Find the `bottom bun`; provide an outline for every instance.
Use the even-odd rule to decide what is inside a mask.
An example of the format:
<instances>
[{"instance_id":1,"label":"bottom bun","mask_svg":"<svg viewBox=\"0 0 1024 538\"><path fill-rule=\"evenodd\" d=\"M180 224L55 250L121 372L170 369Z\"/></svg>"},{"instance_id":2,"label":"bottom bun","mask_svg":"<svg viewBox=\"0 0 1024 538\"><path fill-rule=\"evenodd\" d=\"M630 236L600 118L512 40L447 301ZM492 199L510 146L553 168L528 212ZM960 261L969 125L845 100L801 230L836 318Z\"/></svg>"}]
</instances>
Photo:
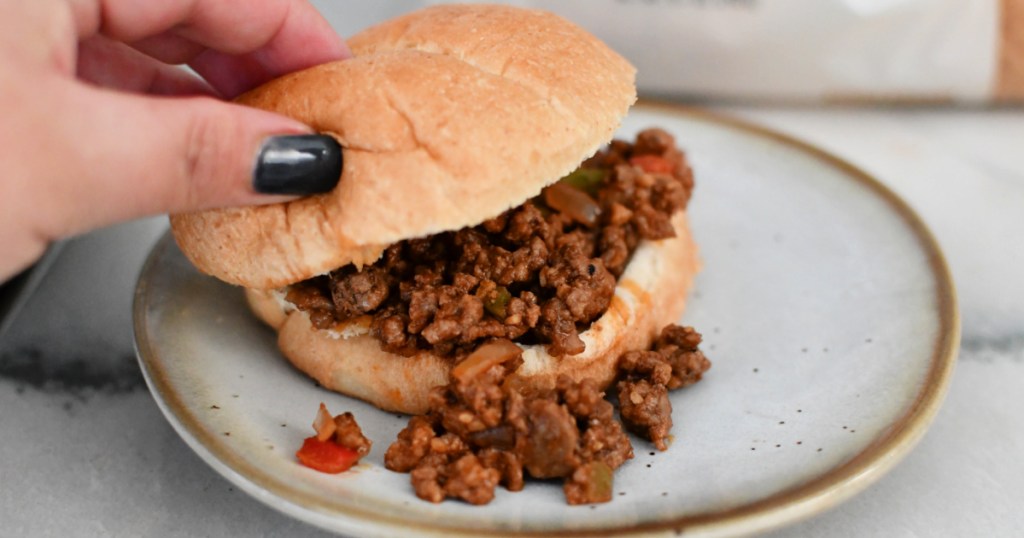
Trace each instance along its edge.
<instances>
[{"instance_id":1,"label":"bottom bun","mask_svg":"<svg viewBox=\"0 0 1024 538\"><path fill-rule=\"evenodd\" d=\"M514 375L517 383L538 388L553 388L558 377L565 374L575 380L591 377L604 389L615 378L618 357L626 351L647 348L663 326L678 321L685 307L686 297L700 264L684 211L672 217L677 237L659 241L642 241L620 279L608 310L580 336L586 346L585 351L573 356L551 357L541 345L523 346L523 363ZM369 317L351 321L332 330L315 329L305 313L290 307L278 293L247 290L247 300L257 316L279 332L278 346L291 363L326 388L364 400L384 410L413 414L426 413L430 389L447 384L453 361L428 352L406 357L384 351L369 331Z\"/></svg>"}]
</instances>

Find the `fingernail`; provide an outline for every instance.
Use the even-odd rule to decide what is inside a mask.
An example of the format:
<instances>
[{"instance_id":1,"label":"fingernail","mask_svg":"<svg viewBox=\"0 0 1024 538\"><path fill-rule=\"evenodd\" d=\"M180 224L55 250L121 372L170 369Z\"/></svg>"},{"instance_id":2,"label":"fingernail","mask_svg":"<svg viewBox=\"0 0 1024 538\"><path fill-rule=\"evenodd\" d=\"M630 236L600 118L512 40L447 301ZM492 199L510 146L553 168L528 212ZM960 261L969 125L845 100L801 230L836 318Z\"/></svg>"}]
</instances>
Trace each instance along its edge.
<instances>
[{"instance_id":1,"label":"fingernail","mask_svg":"<svg viewBox=\"0 0 1024 538\"><path fill-rule=\"evenodd\" d=\"M291 135L270 137L265 141L260 150L253 178L253 187L256 192L266 194L307 195L327 192L334 188L340 179L343 161L341 148L335 139L326 135Z\"/></svg>"}]
</instances>

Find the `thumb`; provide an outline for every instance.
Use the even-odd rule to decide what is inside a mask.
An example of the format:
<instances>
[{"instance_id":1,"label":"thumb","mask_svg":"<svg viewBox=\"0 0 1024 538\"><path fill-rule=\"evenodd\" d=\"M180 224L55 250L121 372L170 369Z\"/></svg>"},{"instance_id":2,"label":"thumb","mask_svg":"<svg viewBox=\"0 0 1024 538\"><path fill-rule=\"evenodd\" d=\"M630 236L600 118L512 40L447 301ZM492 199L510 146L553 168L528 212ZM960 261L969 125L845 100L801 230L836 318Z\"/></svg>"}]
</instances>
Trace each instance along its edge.
<instances>
[{"instance_id":1,"label":"thumb","mask_svg":"<svg viewBox=\"0 0 1024 538\"><path fill-rule=\"evenodd\" d=\"M74 168L63 178L67 185L56 205L61 211L55 218L57 238L119 221L161 213L175 213L218 207L277 202L302 194L330 191L338 181L341 170L341 149L331 137L313 135L307 126L282 116L205 97L165 98L132 95L85 87L71 121L61 123L68 165Z\"/></svg>"}]
</instances>

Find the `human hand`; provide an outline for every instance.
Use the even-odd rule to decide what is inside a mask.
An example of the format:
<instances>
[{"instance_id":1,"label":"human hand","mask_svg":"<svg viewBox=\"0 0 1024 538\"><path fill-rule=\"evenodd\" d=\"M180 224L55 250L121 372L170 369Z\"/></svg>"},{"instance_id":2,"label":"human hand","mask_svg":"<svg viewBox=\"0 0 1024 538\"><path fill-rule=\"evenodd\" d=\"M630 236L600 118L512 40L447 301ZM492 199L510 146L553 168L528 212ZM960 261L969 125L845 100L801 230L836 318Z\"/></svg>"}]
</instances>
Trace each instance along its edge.
<instances>
[{"instance_id":1,"label":"human hand","mask_svg":"<svg viewBox=\"0 0 1024 538\"><path fill-rule=\"evenodd\" d=\"M306 0L2 0L3 14L0 23L0 154L4 166L0 180L0 283L36 260L50 242L112 223L146 215L284 200L283 196L256 193L283 190L253 178L259 150L270 136L309 134L309 127L287 118L221 101L284 73L349 56L348 48ZM290 193L325 189L322 173L318 185L291 185ZM201 79L170 64L188 64ZM311 152L324 149L323 139L313 139ZM296 138L273 139L277 144L294 145Z\"/></svg>"}]
</instances>

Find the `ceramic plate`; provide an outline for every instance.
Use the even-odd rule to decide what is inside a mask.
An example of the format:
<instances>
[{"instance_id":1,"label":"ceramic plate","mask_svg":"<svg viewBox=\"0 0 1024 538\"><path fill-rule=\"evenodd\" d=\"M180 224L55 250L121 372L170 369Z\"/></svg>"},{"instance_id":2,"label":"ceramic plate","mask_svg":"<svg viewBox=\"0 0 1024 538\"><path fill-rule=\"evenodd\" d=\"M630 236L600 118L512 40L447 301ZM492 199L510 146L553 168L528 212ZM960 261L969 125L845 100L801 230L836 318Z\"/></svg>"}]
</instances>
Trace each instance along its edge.
<instances>
[{"instance_id":1,"label":"ceramic plate","mask_svg":"<svg viewBox=\"0 0 1024 538\"><path fill-rule=\"evenodd\" d=\"M167 236L157 244L141 274L135 301L135 331L140 361L154 397L179 434L214 469L267 505L323 528L358 536L651 535L724 536L773 528L823 510L860 491L892 467L922 435L942 400L953 366L960 328L951 279L935 242L920 220L895 195L859 170L809 146L762 129L698 112L656 105L637 106L619 133L627 138L646 126L661 126L674 133L692 160L698 182L690 213L704 264L683 320L705 334L704 350L714 364L703 382L673 394L674 442L667 452L656 452L646 441L634 440L636 456L616 473L614 501L597 506L566 506L559 482L533 482L516 494L500 489L491 505L478 507L452 501L432 505L413 496L408 475L385 470L382 456L407 419L323 390L289 366L276 351L274 334L248 313L240 290L196 273ZM357 469L340 475L321 474L300 466L294 458L321 400L335 413L352 411L376 446Z\"/></svg>"}]
</instances>

